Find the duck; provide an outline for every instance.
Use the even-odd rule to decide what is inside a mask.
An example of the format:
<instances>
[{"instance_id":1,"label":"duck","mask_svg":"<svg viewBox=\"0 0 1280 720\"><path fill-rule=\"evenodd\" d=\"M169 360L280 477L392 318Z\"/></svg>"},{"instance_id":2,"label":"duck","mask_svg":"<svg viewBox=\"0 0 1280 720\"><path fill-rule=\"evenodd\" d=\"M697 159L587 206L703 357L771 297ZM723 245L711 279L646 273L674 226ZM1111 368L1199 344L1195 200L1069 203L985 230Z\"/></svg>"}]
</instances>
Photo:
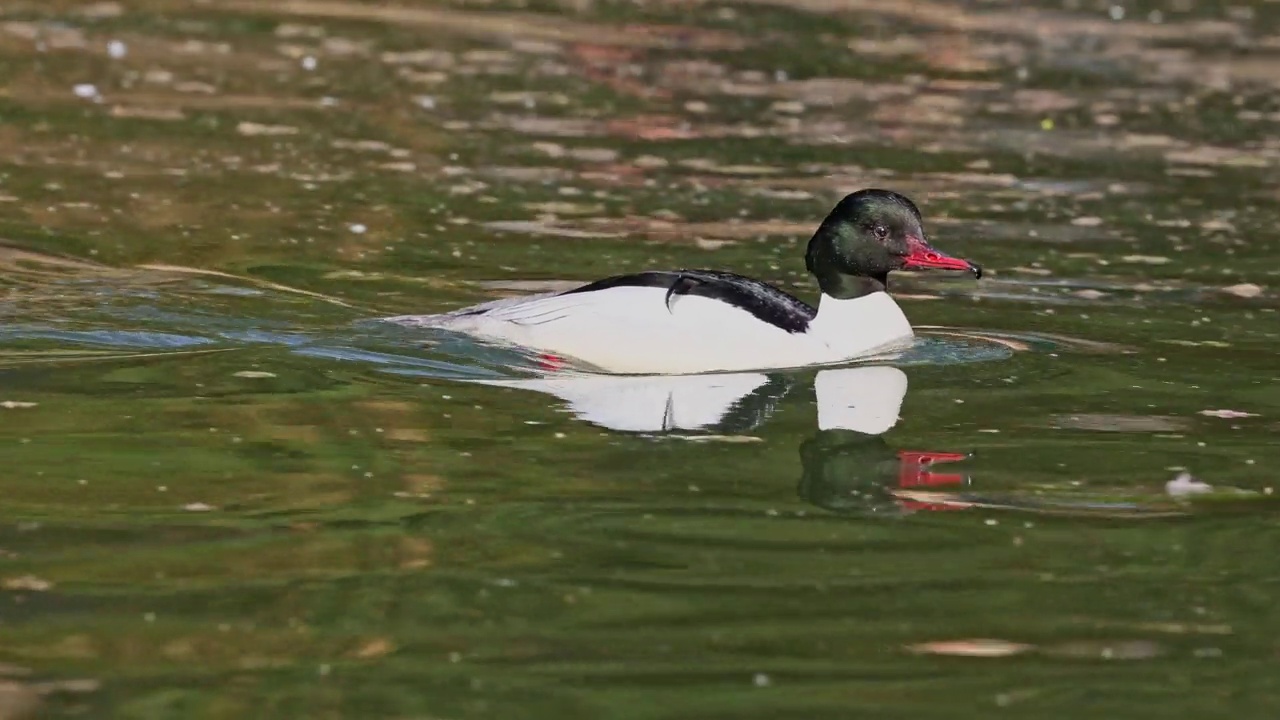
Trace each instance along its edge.
<instances>
[{"instance_id":1,"label":"duck","mask_svg":"<svg viewBox=\"0 0 1280 720\"><path fill-rule=\"evenodd\" d=\"M435 315L406 315L384 318L390 322L463 334L485 343L512 346L551 362L551 366L608 374L672 375L785 369L836 364L882 355L909 346L915 337L909 320L888 292L888 275L895 270L961 270L981 279L981 266L934 249L924 229L921 211L911 199L895 191L867 187L847 195L836 204L808 241L804 261L820 292L816 307L766 282L722 270L682 269L614 275L563 291L500 299Z\"/></svg>"}]
</instances>

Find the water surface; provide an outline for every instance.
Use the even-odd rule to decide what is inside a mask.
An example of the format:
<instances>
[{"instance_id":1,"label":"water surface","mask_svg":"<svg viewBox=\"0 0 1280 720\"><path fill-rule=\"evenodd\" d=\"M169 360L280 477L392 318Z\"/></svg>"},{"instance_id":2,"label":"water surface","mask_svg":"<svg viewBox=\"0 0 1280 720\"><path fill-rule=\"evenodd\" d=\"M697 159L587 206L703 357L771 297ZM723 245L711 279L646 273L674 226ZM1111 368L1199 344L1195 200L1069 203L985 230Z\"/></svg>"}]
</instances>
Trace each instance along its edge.
<instances>
[{"instance_id":1,"label":"water surface","mask_svg":"<svg viewBox=\"0 0 1280 720\"><path fill-rule=\"evenodd\" d=\"M1272 717L1276 705L1276 471L1280 154L1280 4L766 0L741 4L213 2L132 2L11 4L0 11L0 418L0 717L726 718L731 717ZM982 263L985 279L902 273L893 288L921 338L904 357L848 368L681 378L540 377L535 359L453 338L435 342L377 321L649 268L711 266L754 275L812 300L800 253L810 232L843 192L889 186L916 199L938 248Z\"/></svg>"}]
</instances>

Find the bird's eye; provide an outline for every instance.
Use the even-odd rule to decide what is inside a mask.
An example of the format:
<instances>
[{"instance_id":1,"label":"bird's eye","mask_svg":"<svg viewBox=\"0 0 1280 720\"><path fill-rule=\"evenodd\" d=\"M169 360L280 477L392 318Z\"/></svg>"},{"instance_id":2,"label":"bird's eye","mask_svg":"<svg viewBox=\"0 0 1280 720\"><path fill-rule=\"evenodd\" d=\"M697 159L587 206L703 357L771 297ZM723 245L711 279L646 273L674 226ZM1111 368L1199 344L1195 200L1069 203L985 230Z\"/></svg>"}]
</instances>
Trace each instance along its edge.
<instances>
[{"instance_id":1,"label":"bird's eye","mask_svg":"<svg viewBox=\"0 0 1280 720\"><path fill-rule=\"evenodd\" d=\"M888 237L888 231L887 227L881 224L874 225L873 231L875 235L878 239L883 240Z\"/></svg>"}]
</instances>

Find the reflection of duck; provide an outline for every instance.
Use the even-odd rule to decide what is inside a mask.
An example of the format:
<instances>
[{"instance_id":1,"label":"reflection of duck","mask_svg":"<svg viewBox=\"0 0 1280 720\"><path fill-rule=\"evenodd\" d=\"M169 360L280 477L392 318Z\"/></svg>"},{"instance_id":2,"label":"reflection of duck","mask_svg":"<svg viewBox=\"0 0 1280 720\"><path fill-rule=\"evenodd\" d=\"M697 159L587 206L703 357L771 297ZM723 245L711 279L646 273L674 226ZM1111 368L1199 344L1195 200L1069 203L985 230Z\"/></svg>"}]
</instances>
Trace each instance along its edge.
<instances>
[{"instance_id":1,"label":"reflection of duck","mask_svg":"<svg viewBox=\"0 0 1280 720\"><path fill-rule=\"evenodd\" d=\"M777 404L797 382L794 378L781 374L745 373L690 375L617 376L568 373L555 373L540 377L524 379L471 380L475 383L532 390L553 395L569 403L567 409L581 419L609 429L632 432L649 432L703 430L721 432L742 432L759 426L771 416ZM885 432L896 423L907 385L906 375L897 368L882 365L821 370L814 379L819 427L845 428L872 435Z\"/></svg>"},{"instance_id":2,"label":"reflection of duck","mask_svg":"<svg viewBox=\"0 0 1280 720\"><path fill-rule=\"evenodd\" d=\"M907 451L894 452L880 436L895 424L907 389L907 376L896 368L883 366L820 372L815 379L815 391L818 398L818 432L801 445L800 452L803 470L798 492L807 502L832 511L876 511L890 508L911 510L938 509L945 507L894 499L888 489L967 482L967 476L932 473L933 463L964 459L962 454Z\"/></svg>"},{"instance_id":3,"label":"reflection of duck","mask_svg":"<svg viewBox=\"0 0 1280 720\"><path fill-rule=\"evenodd\" d=\"M800 454L803 469L797 492L806 502L830 511L854 513L960 509L960 506L900 499L894 491L900 489L968 484L969 476L960 474L933 472L933 463L963 460L968 455L957 453L904 451L895 451L880 437L843 429L821 430L801 445Z\"/></svg>"},{"instance_id":4,"label":"reflection of duck","mask_svg":"<svg viewBox=\"0 0 1280 720\"><path fill-rule=\"evenodd\" d=\"M727 272L700 270L649 272L611 277L562 292L498 300L443 314L387 318L399 324L449 330L492 341L577 360L603 372L672 374L788 368L836 363L903 346L913 335L908 319L887 292L888 274L895 270L928 268L962 270L981 276L978 265L940 253L928 243L919 210L911 200L894 192L870 189L847 195L826 217L807 244L806 267L816 278L822 294L817 308L763 282Z\"/></svg>"},{"instance_id":5,"label":"reflection of duck","mask_svg":"<svg viewBox=\"0 0 1280 720\"><path fill-rule=\"evenodd\" d=\"M652 432L706 430L727 433L747 431L763 423L773 412L777 403L792 387L793 381L786 376L749 373L698 375L619 376L572 374L565 373L526 379L472 380L478 384L525 389L553 395L565 401L569 411L582 420L613 430L631 432Z\"/></svg>"},{"instance_id":6,"label":"reflection of duck","mask_svg":"<svg viewBox=\"0 0 1280 720\"><path fill-rule=\"evenodd\" d=\"M931 510L951 507L894 498L893 489L967 483L967 476L932 472L933 463L965 459L962 454L892 450L880 436L896 425L908 385L907 375L897 368L883 365L821 370L814 378L818 432L800 446L803 473L798 490L804 501L835 512L897 510ZM568 410L580 419L616 431L653 433L698 430L724 433L743 432L763 425L797 381L787 376L756 373L696 375L618 376L557 373L535 378L469 381L486 385L524 389L551 394L567 402Z\"/></svg>"}]
</instances>

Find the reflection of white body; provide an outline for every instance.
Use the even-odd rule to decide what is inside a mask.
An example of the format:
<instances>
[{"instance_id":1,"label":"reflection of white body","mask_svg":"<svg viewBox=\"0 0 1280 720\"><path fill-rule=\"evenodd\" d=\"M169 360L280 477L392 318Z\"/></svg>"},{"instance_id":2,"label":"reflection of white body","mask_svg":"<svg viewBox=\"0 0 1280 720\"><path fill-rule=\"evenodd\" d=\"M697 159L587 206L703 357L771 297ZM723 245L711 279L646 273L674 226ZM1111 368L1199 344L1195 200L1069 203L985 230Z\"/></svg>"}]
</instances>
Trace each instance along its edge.
<instances>
[{"instance_id":1,"label":"reflection of white body","mask_svg":"<svg viewBox=\"0 0 1280 720\"><path fill-rule=\"evenodd\" d=\"M472 381L482 384L531 390L555 395L568 403L568 410L581 419L614 430L638 432L706 429L723 421L735 407L763 389L771 379L760 373L715 374L699 375L613 376L566 374L529 379ZM907 388L907 376L900 370L886 365L822 370L814 378L819 429L847 429L869 434L881 434L895 425Z\"/></svg>"},{"instance_id":2,"label":"reflection of white body","mask_svg":"<svg viewBox=\"0 0 1280 720\"><path fill-rule=\"evenodd\" d=\"M656 376L623 376L567 374L520 380L485 380L475 381L483 384L532 390L553 395L567 402L569 411L580 419L615 430L640 432L668 430L694 430L714 425L724 417L734 404L768 382L767 375L755 373L732 374Z\"/></svg>"},{"instance_id":3,"label":"reflection of white body","mask_svg":"<svg viewBox=\"0 0 1280 720\"><path fill-rule=\"evenodd\" d=\"M667 289L658 287L618 287L575 294L551 294L505 299L446 314L387 318L389 322L461 332L480 338L576 359L607 373L675 374L789 368L836 363L907 345L913 337L911 326L896 302L884 291L845 301L823 296L805 332L789 332L725 301L692 295L675 296L668 307Z\"/></svg>"},{"instance_id":4,"label":"reflection of white body","mask_svg":"<svg viewBox=\"0 0 1280 720\"><path fill-rule=\"evenodd\" d=\"M820 430L845 429L872 435L884 433L895 425L908 387L907 375L897 368L885 366L866 367L825 370L818 373L814 381L818 410L818 426Z\"/></svg>"}]
</instances>

